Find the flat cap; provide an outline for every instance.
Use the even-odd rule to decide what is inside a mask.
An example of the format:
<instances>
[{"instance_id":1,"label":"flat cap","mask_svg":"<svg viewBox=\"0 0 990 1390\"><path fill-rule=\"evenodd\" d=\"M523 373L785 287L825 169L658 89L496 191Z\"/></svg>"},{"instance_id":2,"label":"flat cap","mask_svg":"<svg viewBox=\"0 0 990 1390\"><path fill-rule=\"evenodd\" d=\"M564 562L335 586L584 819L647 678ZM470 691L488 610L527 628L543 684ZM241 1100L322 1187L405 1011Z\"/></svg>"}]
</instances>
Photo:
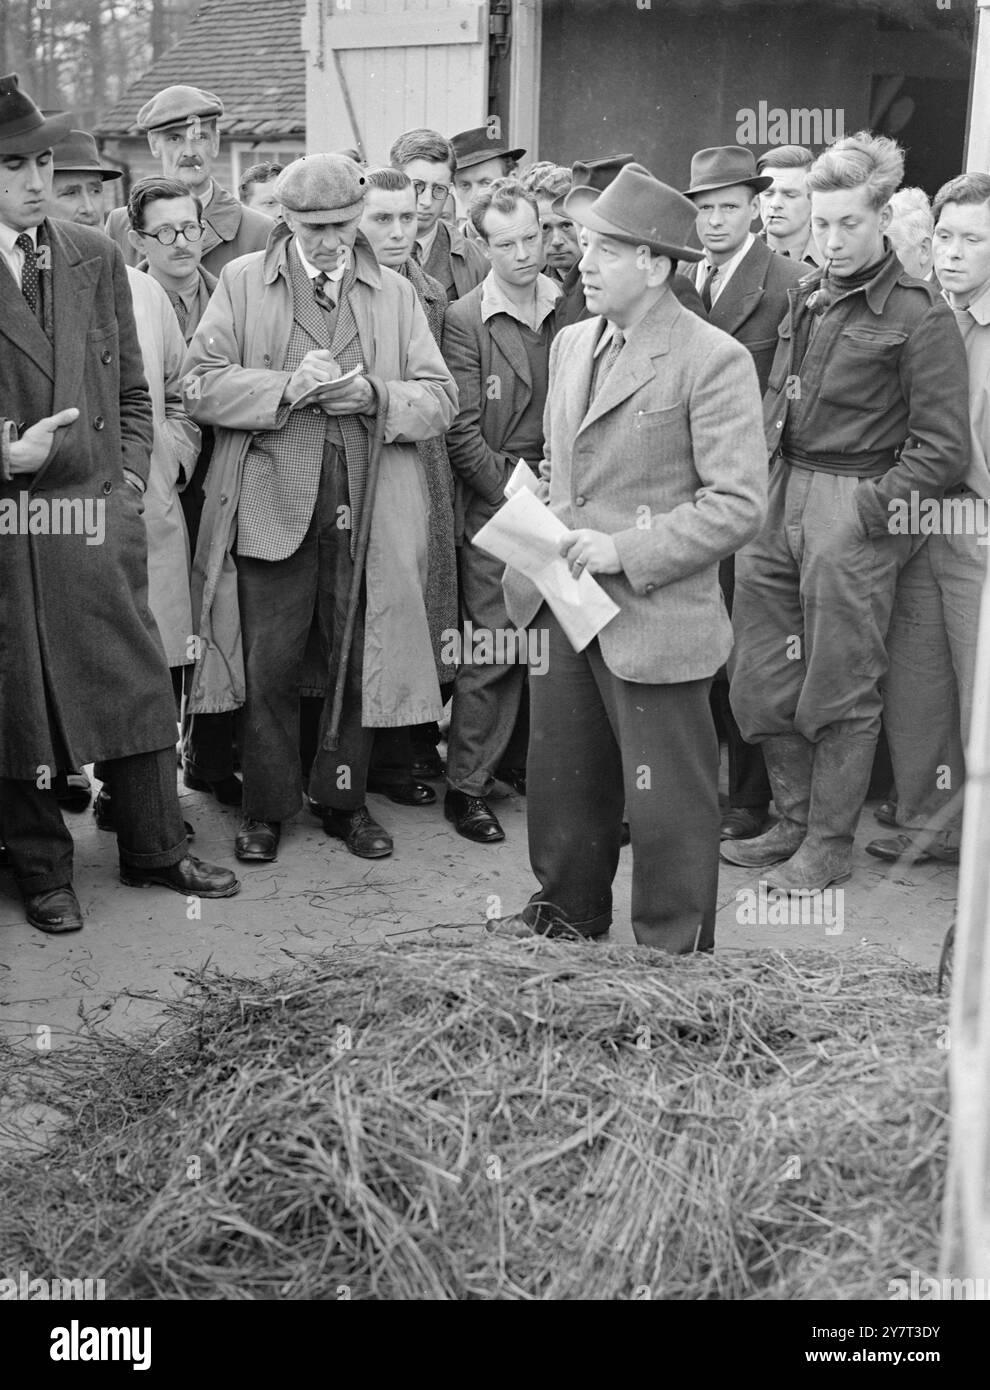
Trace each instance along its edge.
<instances>
[{"instance_id":1,"label":"flat cap","mask_svg":"<svg viewBox=\"0 0 990 1390\"><path fill-rule=\"evenodd\" d=\"M320 153L300 157L288 165L276 179L273 189L274 196L286 212L303 223L345 222L357 217L362 211L366 182L359 165L346 155Z\"/></svg>"},{"instance_id":2,"label":"flat cap","mask_svg":"<svg viewBox=\"0 0 990 1390\"><path fill-rule=\"evenodd\" d=\"M199 119L211 119L221 117L224 113L223 103L215 94L195 87L183 85L173 85L159 92L146 103L137 114L137 125L146 132Z\"/></svg>"}]
</instances>

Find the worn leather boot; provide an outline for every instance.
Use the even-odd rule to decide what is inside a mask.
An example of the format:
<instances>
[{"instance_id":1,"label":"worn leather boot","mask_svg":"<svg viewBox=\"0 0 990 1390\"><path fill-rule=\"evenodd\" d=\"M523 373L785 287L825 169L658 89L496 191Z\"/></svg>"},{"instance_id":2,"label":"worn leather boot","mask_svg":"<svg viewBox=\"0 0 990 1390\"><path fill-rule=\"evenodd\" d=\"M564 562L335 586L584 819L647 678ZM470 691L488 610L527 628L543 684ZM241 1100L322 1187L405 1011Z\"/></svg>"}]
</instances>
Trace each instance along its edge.
<instances>
[{"instance_id":1,"label":"worn leather boot","mask_svg":"<svg viewBox=\"0 0 990 1390\"><path fill-rule=\"evenodd\" d=\"M793 856L766 878L769 888L800 895L822 891L830 885L846 881L851 875L853 838L869 784L877 735L842 733L827 733L815 746L807 834L802 844Z\"/></svg>"},{"instance_id":2,"label":"worn leather boot","mask_svg":"<svg viewBox=\"0 0 990 1390\"><path fill-rule=\"evenodd\" d=\"M807 830L814 746L799 733L772 736L761 745L772 790L778 822L763 834L746 840L722 840L719 855L727 863L748 867L763 867L780 863L788 859L799 849Z\"/></svg>"}]
</instances>

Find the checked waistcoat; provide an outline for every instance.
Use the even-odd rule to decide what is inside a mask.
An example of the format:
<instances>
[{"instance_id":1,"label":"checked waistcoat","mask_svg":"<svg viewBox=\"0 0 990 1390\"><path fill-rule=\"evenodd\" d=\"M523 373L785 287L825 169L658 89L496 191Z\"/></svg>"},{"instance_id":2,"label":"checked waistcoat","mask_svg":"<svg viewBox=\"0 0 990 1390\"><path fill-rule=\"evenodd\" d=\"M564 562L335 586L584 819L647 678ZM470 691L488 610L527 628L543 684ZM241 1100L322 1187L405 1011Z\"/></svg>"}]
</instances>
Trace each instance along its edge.
<instances>
[{"instance_id":1,"label":"checked waistcoat","mask_svg":"<svg viewBox=\"0 0 990 1390\"><path fill-rule=\"evenodd\" d=\"M347 459L349 491L355 518L363 497L368 459L368 433L357 417L332 417L317 408L289 412L287 406L283 428L256 433L245 458L238 512L237 553L244 556L273 561L287 558L299 548L310 523L317 498L326 444L342 447ZM316 301L313 288L290 241L287 260L293 299L293 320L282 370L292 373L308 352L318 348L331 350L344 372L362 362L362 351L348 294L354 283L353 263L341 281L339 305L333 322ZM353 555L357 524L351 524L351 546Z\"/></svg>"}]
</instances>

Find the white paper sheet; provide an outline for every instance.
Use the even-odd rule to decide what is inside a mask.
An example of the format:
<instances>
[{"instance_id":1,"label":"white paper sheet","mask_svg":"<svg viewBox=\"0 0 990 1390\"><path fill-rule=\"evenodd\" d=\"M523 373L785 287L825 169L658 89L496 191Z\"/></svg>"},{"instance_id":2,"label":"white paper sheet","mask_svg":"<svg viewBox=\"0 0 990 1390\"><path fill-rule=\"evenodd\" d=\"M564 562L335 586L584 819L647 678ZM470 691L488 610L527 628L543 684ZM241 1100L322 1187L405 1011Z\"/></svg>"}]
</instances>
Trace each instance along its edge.
<instances>
[{"instance_id":1,"label":"white paper sheet","mask_svg":"<svg viewBox=\"0 0 990 1390\"><path fill-rule=\"evenodd\" d=\"M568 529L524 483L475 536L473 543L530 578L547 601L576 651L582 651L619 611L618 607L586 570L576 580L558 549L560 541Z\"/></svg>"},{"instance_id":2,"label":"white paper sheet","mask_svg":"<svg viewBox=\"0 0 990 1390\"><path fill-rule=\"evenodd\" d=\"M525 489L537 494L539 487L539 479L524 459L520 458L504 489L504 496L508 499L520 490Z\"/></svg>"}]
</instances>

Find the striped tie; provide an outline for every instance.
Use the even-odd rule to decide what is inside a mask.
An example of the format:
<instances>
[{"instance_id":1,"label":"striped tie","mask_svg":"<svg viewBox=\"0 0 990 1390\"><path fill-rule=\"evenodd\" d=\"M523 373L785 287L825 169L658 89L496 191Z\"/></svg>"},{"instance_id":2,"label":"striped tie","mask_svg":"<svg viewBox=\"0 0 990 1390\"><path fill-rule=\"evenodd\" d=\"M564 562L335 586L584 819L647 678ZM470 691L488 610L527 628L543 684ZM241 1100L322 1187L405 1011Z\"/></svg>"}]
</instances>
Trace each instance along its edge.
<instances>
[{"instance_id":1,"label":"striped tie","mask_svg":"<svg viewBox=\"0 0 990 1390\"><path fill-rule=\"evenodd\" d=\"M625 340L621 330L615 327L611 343L602 360L595 385L594 395L599 394L607 377L611 371L624 344Z\"/></svg>"}]
</instances>

